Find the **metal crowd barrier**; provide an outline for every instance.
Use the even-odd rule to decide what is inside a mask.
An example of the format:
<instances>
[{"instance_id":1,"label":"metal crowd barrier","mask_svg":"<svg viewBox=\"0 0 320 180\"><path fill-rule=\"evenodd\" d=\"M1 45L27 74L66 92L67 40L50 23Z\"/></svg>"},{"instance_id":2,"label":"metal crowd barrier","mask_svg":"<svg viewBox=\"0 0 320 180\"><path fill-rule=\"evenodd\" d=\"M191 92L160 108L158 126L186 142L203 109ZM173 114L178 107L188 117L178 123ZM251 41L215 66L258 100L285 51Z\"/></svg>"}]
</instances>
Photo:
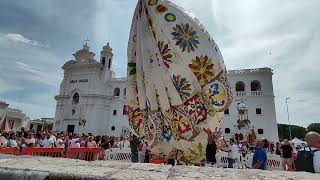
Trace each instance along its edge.
<instances>
[{"instance_id":1,"label":"metal crowd barrier","mask_svg":"<svg viewBox=\"0 0 320 180\"><path fill-rule=\"evenodd\" d=\"M43 156L55 158L62 158L64 154L64 148L24 148L22 151L21 155L38 156Z\"/></svg>"},{"instance_id":2,"label":"metal crowd barrier","mask_svg":"<svg viewBox=\"0 0 320 180\"><path fill-rule=\"evenodd\" d=\"M114 161L126 161L130 162L131 160L131 149L129 148L114 148L110 149L107 149L105 152L105 160Z\"/></svg>"},{"instance_id":3,"label":"metal crowd barrier","mask_svg":"<svg viewBox=\"0 0 320 180\"><path fill-rule=\"evenodd\" d=\"M19 148L0 148L0 154L5 154L16 155L20 155L20 151Z\"/></svg>"},{"instance_id":4,"label":"metal crowd barrier","mask_svg":"<svg viewBox=\"0 0 320 180\"><path fill-rule=\"evenodd\" d=\"M0 148L0 154L22 155L33 156L42 156L56 158L62 158L79 159L88 161L103 160L104 160L104 149L99 147L100 148L70 148L66 150L63 148L31 148L27 147L22 149L22 151L21 152L19 148Z\"/></svg>"}]
</instances>

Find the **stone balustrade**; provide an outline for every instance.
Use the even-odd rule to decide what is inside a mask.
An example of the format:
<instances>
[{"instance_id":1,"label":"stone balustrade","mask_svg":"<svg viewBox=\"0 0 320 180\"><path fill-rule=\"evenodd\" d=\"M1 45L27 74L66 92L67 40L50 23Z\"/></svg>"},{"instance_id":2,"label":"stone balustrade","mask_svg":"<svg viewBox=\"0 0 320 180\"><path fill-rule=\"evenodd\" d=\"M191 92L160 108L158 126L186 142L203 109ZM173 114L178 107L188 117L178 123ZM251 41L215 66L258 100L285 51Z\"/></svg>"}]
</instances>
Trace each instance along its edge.
<instances>
[{"instance_id":1,"label":"stone balustrade","mask_svg":"<svg viewBox=\"0 0 320 180\"><path fill-rule=\"evenodd\" d=\"M254 96L263 96L263 92L261 91L247 91L249 92L245 91L239 91L234 93L235 97L239 97Z\"/></svg>"}]
</instances>

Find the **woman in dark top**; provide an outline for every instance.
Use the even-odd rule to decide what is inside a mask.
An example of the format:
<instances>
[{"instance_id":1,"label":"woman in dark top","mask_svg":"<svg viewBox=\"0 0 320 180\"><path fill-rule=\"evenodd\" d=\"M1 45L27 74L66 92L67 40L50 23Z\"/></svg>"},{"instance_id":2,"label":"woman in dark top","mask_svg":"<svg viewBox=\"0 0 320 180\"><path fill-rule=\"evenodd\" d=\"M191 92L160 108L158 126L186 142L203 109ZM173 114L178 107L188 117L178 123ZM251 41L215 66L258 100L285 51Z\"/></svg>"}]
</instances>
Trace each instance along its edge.
<instances>
[{"instance_id":1,"label":"woman in dark top","mask_svg":"<svg viewBox=\"0 0 320 180\"><path fill-rule=\"evenodd\" d=\"M216 156L215 158L217 148L216 144L214 141L212 142L209 143L209 141L206 148L206 158L207 162L213 165L214 164L216 164Z\"/></svg>"},{"instance_id":2,"label":"woman in dark top","mask_svg":"<svg viewBox=\"0 0 320 180\"><path fill-rule=\"evenodd\" d=\"M137 163L138 161L138 150L139 138L138 140L137 136L133 135L131 135L130 140L130 145L132 157L131 160L132 158L132 162Z\"/></svg>"},{"instance_id":3,"label":"woman in dark top","mask_svg":"<svg viewBox=\"0 0 320 180\"><path fill-rule=\"evenodd\" d=\"M216 159L215 155L216 155L217 146L215 141L220 137L221 137L221 130L218 130L216 127L215 132L213 132L209 129L204 129L204 130L208 135L208 139L207 137L208 143L206 147L206 159L207 163L211 164L212 165L216 164Z\"/></svg>"}]
</instances>

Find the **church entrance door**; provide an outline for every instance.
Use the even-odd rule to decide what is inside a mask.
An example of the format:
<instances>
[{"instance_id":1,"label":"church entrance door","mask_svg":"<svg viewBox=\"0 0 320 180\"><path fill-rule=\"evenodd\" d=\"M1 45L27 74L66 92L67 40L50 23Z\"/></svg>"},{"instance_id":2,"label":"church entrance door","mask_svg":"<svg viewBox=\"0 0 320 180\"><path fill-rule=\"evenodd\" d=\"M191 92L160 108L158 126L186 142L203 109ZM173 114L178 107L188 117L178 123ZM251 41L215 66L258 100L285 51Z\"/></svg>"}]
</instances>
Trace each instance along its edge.
<instances>
[{"instance_id":1,"label":"church entrance door","mask_svg":"<svg viewBox=\"0 0 320 180\"><path fill-rule=\"evenodd\" d=\"M68 133L72 133L73 134L74 133L75 125L68 125L67 130Z\"/></svg>"}]
</instances>

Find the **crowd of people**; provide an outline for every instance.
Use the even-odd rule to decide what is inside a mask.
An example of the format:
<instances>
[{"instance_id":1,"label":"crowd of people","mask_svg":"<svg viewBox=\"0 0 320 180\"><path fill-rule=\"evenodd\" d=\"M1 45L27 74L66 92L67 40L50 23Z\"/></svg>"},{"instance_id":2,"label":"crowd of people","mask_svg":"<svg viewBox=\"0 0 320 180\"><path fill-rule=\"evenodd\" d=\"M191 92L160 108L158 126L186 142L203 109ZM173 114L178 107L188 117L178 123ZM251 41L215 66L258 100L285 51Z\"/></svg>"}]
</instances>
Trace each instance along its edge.
<instances>
[{"instance_id":1,"label":"crowd of people","mask_svg":"<svg viewBox=\"0 0 320 180\"><path fill-rule=\"evenodd\" d=\"M216 164L216 153L219 151L227 152L228 156L228 167L233 168L236 161L236 154L239 153L244 157L248 154L253 154L252 164L252 168L265 170L267 166L267 162L268 154L272 154L279 155L282 160L282 166L283 170L291 171L296 170L302 170L314 172L320 172L320 135L315 132L310 132L306 135L305 139L307 143L308 147L302 147L293 143L286 139L281 142L269 143L267 139L259 139L253 145L246 142L237 142L233 139L224 142L222 147L218 147L217 138L222 135L217 132L209 132L208 134L208 143L206 147L206 162L210 164ZM88 148L101 147L105 149L116 148L131 148L132 162L144 162L148 163L150 160L150 150L147 143L140 140L132 134L126 137L100 136L94 136L91 134L81 134L83 135L61 132L45 131L39 132L29 131L23 128L19 131L4 132L0 131L0 147L16 147L22 149L26 147L40 147L49 148L53 147L66 148L77 148L86 147ZM175 160L169 158L169 163ZM304 165L301 167L301 160Z\"/></svg>"},{"instance_id":2,"label":"crowd of people","mask_svg":"<svg viewBox=\"0 0 320 180\"><path fill-rule=\"evenodd\" d=\"M26 129L22 127L20 131L14 131L6 132L0 130L0 147L5 148L5 147L18 148L22 151L26 147L37 147L50 148L54 147L63 148L90 148L101 147L105 149L118 148L130 148L132 155L132 162L149 162L149 157L150 151L147 143L141 143L136 136L132 135L121 137L117 137L104 135L100 136L100 135L95 136L90 133L86 134L77 134L62 132L55 132L48 130L38 132L25 130Z\"/></svg>"},{"instance_id":3,"label":"crowd of people","mask_svg":"<svg viewBox=\"0 0 320 180\"><path fill-rule=\"evenodd\" d=\"M320 173L320 134L315 132L310 132L306 134L305 139L307 143L307 147L303 147L300 145L296 145L287 139L275 143L271 143L266 139L262 138L255 141L255 143L250 145L246 142L235 142L234 138L228 141L224 141L223 147L218 147L217 142L217 134L210 132L208 135L208 143L206 149L206 154L207 162L211 164L216 164L216 152L221 151L228 153L228 168L233 168L236 160L236 154L239 153L244 157L248 154L253 154L252 164L251 168L256 169L266 170L268 157L268 154L272 154L279 155L281 158L282 169L286 171L300 171L315 172Z\"/></svg>"},{"instance_id":4,"label":"crowd of people","mask_svg":"<svg viewBox=\"0 0 320 180\"><path fill-rule=\"evenodd\" d=\"M21 148L28 147L41 147L48 148L52 147L67 148L74 148L87 147L91 148L96 147L103 147L104 149L117 148L130 148L130 143L126 137L117 137L102 135L104 136L95 136L90 133L86 134L76 134L61 132L54 132L49 130L39 132L29 131L22 128L20 131L9 131L11 132L0 131L0 147L17 147Z\"/></svg>"}]
</instances>

